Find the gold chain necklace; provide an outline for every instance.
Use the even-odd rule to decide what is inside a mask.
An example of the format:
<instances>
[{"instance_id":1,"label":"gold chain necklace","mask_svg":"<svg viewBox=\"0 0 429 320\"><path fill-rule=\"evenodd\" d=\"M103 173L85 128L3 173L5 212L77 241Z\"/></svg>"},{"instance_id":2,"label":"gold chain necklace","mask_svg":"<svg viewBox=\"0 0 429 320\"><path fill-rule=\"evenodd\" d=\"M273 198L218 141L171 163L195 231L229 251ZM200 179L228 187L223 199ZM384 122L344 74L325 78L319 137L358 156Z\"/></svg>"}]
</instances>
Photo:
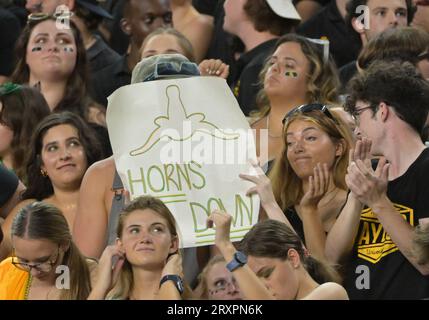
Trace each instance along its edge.
<instances>
[{"instance_id":1,"label":"gold chain necklace","mask_svg":"<svg viewBox=\"0 0 429 320\"><path fill-rule=\"evenodd\" d=\"M28 300L29 293L32 281L32 277L30 273L26 286L24 296L24 300Z\"/></svg>"}]
</instances>

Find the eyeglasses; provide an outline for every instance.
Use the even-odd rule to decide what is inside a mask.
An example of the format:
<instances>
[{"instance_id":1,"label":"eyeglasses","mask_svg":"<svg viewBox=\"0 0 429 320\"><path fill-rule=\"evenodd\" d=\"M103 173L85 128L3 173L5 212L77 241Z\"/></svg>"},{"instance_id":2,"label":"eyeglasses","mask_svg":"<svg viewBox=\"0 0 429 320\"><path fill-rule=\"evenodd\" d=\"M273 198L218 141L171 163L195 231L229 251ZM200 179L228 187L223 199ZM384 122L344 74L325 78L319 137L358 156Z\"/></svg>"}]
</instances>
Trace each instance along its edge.
<instances>
[{"instance_id":1,"label":"eyeglasses","mask_svg":"<svg viewBox=\"0 0 429 320\"><path fill-rule=\"evenodd\" d=\"M285 124L288 118L297 113L308 113L314 111L319 111L323 112L326 116L332 120L338 125L340 124L338 122L329 110L327 106L322 104L314 103L315 104L310 104L302 105L293 109L289 112L286 115L282 121L283 126Z\"/></svg>"},{"instance_id":2,"label":"eyeglasses","mask_svg":"<svg viewBox=\"0 0 429 320\"><path fill-rule=\"evenodd\" d=\"M49 272L51 271L53 266L58 262L59 254L60 247L58 245L58 250L55 258L53 261L52 256L48 261L41 263L31 264L20 262L19 262L17 257L13 253L12 259L12 263L15 267L19 269L30 273L33 268L40 272Z\"/></svg>"},{"instance_id":3,"label":"eyeglasses","mask_svg":"<svg viewBox=\"0 0 429 320\"><path fill-rule=\"evenodd\" d=\"M369 109L373 109L372 105L367 107L364 107L359 109L355 109L351 114L352 117L356 124L359 124L360 120L360 116L365 110Z\"/></svg>"},{"instance_id":4,"label":"eyeglasses","mask_svg":"<svg viewBox=\"0 0 429 320\"><path fill-rule=\"evenodd\" d=\"M150 74L143 79L143 82L151 81L164 78L168 78L172 76L178 76L176 75L185 76L195 76L200 74L198 67L195 63L187 62L181 62L180 64L173 62L160 62L156 64L154 72Z\"/></svg>"}]
</instances>

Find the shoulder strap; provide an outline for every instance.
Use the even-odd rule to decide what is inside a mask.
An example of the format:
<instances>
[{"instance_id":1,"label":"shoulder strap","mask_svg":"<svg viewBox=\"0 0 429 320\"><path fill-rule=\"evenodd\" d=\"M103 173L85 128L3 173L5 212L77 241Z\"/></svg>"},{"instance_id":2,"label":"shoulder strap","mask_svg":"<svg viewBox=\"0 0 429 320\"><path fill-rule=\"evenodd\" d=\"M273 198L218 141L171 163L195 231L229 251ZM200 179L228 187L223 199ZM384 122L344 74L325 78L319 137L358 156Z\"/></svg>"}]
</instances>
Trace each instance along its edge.
<instances>
[{"instance_id":1,"label":"shoulder strap","mask_svg":"<svg viewBox=\"0 0 429 320\"><path fill-rule=\"evenodd\" d=\"M114 193L112 200L112 205L110 211L108 224L107 245L114 244L116 237L116 229L119 219L119 215L123 208L124 204L124 199L123 192L124 190L122 182L117 171L115 166L115 173L114 180L112 186L112 190Z\"/></svg>"}]
</instances>

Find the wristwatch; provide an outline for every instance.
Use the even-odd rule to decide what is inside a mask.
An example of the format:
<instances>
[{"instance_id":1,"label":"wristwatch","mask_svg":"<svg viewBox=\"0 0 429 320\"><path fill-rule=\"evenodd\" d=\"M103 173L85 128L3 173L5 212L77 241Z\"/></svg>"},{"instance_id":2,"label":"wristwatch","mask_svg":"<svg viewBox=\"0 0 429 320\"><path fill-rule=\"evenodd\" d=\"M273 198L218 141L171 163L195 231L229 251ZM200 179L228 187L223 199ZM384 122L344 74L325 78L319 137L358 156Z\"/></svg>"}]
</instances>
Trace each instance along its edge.
<instances>
[{"instance_id":1,"label":"wristwatch","mask_svg":"<svg viewBox=\"0 0 429 320\"><path fill-rule=\"evenodd\" d=\"M184 290L184 287L182 278L178 275L170 275L172 274L163 276L160 282L160 288L162 284L167 281L173 281L173 282L175 285L180 294L183 294Z\"/></svg>"},{"instance_id":2,"label":"wristwatch","mask_svg":"<svg viewBox=\"0 0 429 320\"><path fill-rule=\"evenodd\" d=\"M236 251L233 257L232 261L229 262L226 266L227 269L231 272L232 272L238 268L241 267L247 263L247 256L243 253L239 251Z\"/></svg>"}]
</instances>

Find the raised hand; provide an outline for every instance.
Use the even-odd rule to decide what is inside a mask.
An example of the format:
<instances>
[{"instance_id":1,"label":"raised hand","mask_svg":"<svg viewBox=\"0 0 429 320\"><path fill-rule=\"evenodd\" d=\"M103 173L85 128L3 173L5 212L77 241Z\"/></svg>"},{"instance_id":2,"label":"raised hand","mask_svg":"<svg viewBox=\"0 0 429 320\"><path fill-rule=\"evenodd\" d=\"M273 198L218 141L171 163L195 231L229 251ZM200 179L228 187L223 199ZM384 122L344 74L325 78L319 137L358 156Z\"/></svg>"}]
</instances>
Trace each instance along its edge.
<instances>
[{"instance_id":1,"label":"raised hand","mask_svg":"<svg viewBox=\"0 0 429 320\"><path fill-rule=\"evenodd\" d=\"M182 279L184 276L183 271L182 258L181 256L178 252L173 254L168 257L167 262L163 269L162 273L161 278L166 275L179 275Z\"/></svg>"},{"instance_id":2,"label":"raised hand","mask_svg":"<svg viewBox=\"0 0 429 320\"><path fill-rule=\"evenodd\" d=\"M232 218L230 214L218 210L214 210L207 219L207 227L212 229L215 225L216 230L215 241L216 245L222 253L222 249L226 247L230 242L230 230Z\"/></svg>"},{"instance_id":3,"label":"raised hand","mask_svg":"<svg viewBox=\"0 0 429 320\"><path fill-rule=\"evenodd\" d=\"M354 161L350 164L345 178L348 186L352 192L358 199L361 202L370 207L372 207L381 199L386 196L388 180L389 165L383 156L379 161L375 171L369 166L361 160Z\"/></svg>"},{"instance_id":4,"label":"raised hand","mask_svg":"<svg viewBox=\"0 0 429 320\"><path fill-rule=\"evenodd\" d=\"M300 202L300 208L317 208L319 202L327 192L330 183L331 175L329 171L328 167L326 163L322 164L318 163L313 169L314 175L309 177L309 187L307 191L304 195Z\"/></svg>"},{"instance_id":5,"label":"raised hand","mask_svg":"<svg viewBox=\"0 0 429 320\"><path fill-rule=\"evenodd\" d=\"M125 261L125 254L121 247L117 244L115 245L107 246L104 251L99 261L96 280L92 291L98 293L94 298L104 299L106 295L115 285L118 279L120 272Z\"/></svg>"},{"instance_id":6,"label":"raised hand","mask_svg":"<svg viewBox=\"0 0 429 320\"><path fill-rule=\"evenodd\" d=\"M201 74L201 76L216 76L225 79L228 77L229 73L229 65L226 64L222 61L218 59L207 59L202 61L199 65L199 69Z\"/></svg>"},{"instance_id":7,"label":"raised hand","mask_svg":"<svg viewBox=\"0 0 429 320\"><path fill-rule=\"evenodd\" d=\"M248 190L246 194L249 196L253 194L258 194L260 198L261 204L264 208L268 205L276 203L275 197L274 196L270 179L266 176L261 167L256 163L252 163L252 169L257 174L245 174L243 173L238 176L244 180L249 181L256 184Z\"/></svg>"}]
</instances>

